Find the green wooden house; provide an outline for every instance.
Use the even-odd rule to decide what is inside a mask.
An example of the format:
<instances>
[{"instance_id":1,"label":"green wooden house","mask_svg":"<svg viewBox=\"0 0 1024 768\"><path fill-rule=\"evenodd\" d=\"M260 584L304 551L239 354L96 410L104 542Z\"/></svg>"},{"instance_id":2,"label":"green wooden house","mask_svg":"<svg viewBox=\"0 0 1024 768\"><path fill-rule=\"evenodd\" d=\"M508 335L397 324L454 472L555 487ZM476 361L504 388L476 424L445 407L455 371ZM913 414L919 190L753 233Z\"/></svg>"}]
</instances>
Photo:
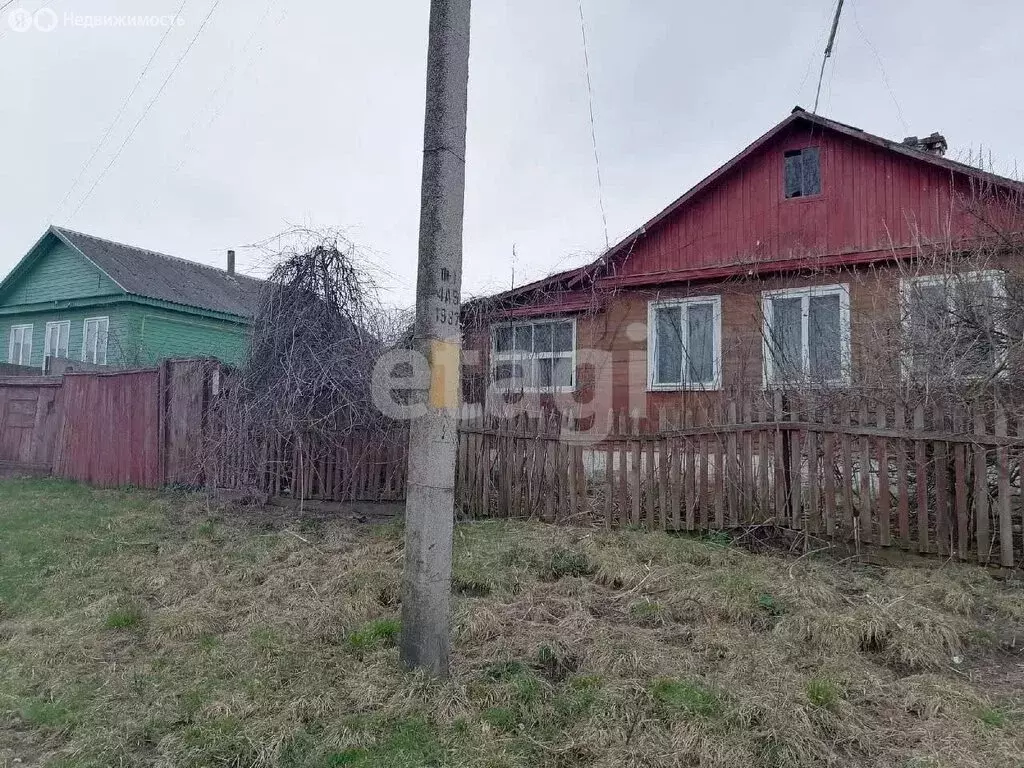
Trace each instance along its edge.
<instances>
[{"instance_id":1,"label":"green wooden house","mask_svg":"<svg viewBox=\"0 0 1024 768\"><path fill-rule=\"evenodd\" d=\"M248 343L247 335L263 281L234 273L233 252L229 252L225 270L51 226L0 284L0 334L8 363L43 367L46 356L117 367L146 366L168 357L214 356L231 363L240 363Z\"/></svg>"}]
</instances>

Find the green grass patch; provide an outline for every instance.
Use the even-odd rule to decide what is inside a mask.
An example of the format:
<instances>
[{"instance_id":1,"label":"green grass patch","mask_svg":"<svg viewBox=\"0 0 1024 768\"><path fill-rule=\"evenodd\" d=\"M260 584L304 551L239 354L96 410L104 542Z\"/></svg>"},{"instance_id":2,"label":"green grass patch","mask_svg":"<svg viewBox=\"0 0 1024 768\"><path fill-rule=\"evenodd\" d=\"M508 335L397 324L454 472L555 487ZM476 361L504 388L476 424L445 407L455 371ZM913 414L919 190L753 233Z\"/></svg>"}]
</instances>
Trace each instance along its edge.
<instances>
[{"instance_id":1,"label":"green grass patch","mask_svg":"<svg viewBox=\"0 0 1024 768\"><path fill-rule=\"evenodd\" d=\"M131 605L127 605L116 608L108 613L104 620L104 627L109 630L127 630L140 628L145 620L145 613L139 606Z\"/></svg>"},{"instance_id":2,"label":"green grass patch","mask_svg":"<svg viewBox=\"0 0 1024 768\"><path fill-rule=\"evenodd\" d=\"M807 699L813 706L824 709L834 710L842 696L842 691L838 685L828 678L815 677L807 681L805 690Z\"/></svg>"},{"instance_id":3,"label":"green grass patch","mask_svg":"<svg viewBox=\"0 0 1024 768\"><path fill-rule=\"evenodd\" d=\"M560 546L549 549L545 554L541 563L541 578L552 581L567 577L578 577L590 575L595 572L596 567L587 554L579 550Z\"/></svg>"},{"instance_id":4,"label":"green grass patch","mask_svg":"<svg viewBox=\"0 0 1024 768\"><path fill-rule=\"evenodd\" d=\"M655 682L651 689L651 693L655 701L662 711L667 714L678 714L706 718L717 718L723 713L724 705L717 693L703 684L693 680L681 680L663 679Z\"/></svg>"},{"instance_id":5,"label":"green grass patch","mask_svg":"<svg viewBox=\"0 0 1024 768\"><path fill-rule=\"evenodd\" d=\"M633 602L629 606L629 614L632 621L639 625L655 626L664 623L666 613L664 607L658 601L646 598L645 599Z\"/></svg>"},{"instance_id":6,"label":"green grass patch","mask_svg":"<svg viewBox=\"0 0 1024 768\"><path fill-rule=\"evenodd\" d=\"M987 726L995 728L1003 728L1010 723L1011 719L1010 713L1006 709L998 707L986 707L978 712L978 719Z\"/></svg>"},{"instance_id":7,"label":"green grass patch","mask_svg":"<svg viewBox=\"0 0 1024 768\"><path fill-rule=\"evenodd\" d=\"M357 653L363 653L387 646L392 646L397 642L401 629L401 624L398 619L386 618L372 621L349 633L346 638L346 644L349 649Z\"/></svg>"}]
</instances>

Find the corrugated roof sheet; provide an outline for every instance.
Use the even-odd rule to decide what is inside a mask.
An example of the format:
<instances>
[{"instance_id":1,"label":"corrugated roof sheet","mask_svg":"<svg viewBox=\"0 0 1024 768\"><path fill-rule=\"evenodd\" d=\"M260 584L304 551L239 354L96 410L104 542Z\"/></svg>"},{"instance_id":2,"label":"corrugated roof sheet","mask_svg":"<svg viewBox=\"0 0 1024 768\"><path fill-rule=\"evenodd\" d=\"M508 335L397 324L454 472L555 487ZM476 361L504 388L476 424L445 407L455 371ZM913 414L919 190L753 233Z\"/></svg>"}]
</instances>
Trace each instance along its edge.
<instances>
[{"instance_id":1,"label":"corrugated roof sheet","mask_svg":"<svg viewBox=\"0 0 1024 768\"><path fill-rule=\"evenodd\" d=\"M224 270L160 253L118 243L60 227L53 226L52 231L92 261L130 294L245 317L252 317L256 310L259 292L263 284L262 280L238 274L230 275Z\"/></svg>"}]
</instances>

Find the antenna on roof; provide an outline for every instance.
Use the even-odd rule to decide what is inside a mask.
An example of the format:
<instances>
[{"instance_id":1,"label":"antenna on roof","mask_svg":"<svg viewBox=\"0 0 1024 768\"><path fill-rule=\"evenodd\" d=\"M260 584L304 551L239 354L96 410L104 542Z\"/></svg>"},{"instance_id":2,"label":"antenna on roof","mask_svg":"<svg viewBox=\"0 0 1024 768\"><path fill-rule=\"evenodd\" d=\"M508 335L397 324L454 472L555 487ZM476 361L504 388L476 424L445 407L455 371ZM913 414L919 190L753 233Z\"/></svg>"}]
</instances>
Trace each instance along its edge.
<instances>
[{"instance_id":1,"label":"antenna on roof","mask_svg":"<svg viewBox=\"0 0 1024 768\"><path fill-rule=\"evenodd\" d=\"M833 46L837 32L841 13L844 4L844 0L838 0L833 22L827 44L825 49L815 96L814 106L812 113L817 114L821 88L825 68L827 60L831 57Z\"/></svg>"}]
</instances>

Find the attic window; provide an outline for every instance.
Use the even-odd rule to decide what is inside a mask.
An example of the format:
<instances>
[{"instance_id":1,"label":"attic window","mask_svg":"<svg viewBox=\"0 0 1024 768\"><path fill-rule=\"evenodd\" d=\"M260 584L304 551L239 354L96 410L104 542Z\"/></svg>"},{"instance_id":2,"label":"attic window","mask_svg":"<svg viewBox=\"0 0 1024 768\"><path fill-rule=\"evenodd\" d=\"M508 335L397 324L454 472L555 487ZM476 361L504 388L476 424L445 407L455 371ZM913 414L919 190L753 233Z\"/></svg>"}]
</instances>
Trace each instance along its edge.
<instances>
[{"instance_id":1,"label":"attic window","mask_svg":"<svg viewBox=\"0 0 1024 768\"><path fill-rule=\"evenodd\" d=\"M785 199L804 197L821 194L820 157L819 148L810 147L805 149L785 151L784 156L784 173Z\"/></svg>"}]
</instances>

